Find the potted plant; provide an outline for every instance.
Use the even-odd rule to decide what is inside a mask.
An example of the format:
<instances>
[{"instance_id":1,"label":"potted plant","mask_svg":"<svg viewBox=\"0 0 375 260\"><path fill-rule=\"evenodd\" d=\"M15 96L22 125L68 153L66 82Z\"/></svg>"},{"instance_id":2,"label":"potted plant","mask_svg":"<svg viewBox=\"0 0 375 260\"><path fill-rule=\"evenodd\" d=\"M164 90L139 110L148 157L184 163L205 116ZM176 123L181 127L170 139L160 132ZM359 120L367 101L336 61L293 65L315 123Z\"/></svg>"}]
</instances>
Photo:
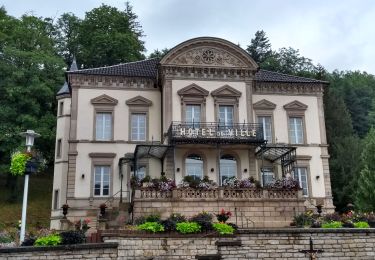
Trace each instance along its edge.
<instances>
[{"instance_id":1,"label":"potted plant","mask_svg":"<svg viewBox=\"0 0 375 260\"><path fill-rule=\"evenodd\" d=\"M103 217L105 216L107 205L105 203L101 203L103 204L100 204L99 209L100 207L100 216Z\"/></svg>"},{"instance_id":2,"label":"potted plant","mask_svg":"<svg viewBox=\"0 0 375 260\"><path fill-rule=\"evenodd\" d=\"M66 216L68 212L69 207L70 208L68 204L63 204L61 208L62 208L64 217L62 218L66 219Z\"/></svg>"},{"instance_id":3,"label":"potted plant","mask_svg":"<svg viewBox=\"0 0 375 260\"><path fill-rule=\"evenodd\" d=\"M216 214L216 216L219 222L221 222L225 223L232 215L233 214L229 211L226 211L223 209L222 208L219 214Z\"/></svg>"}]
</instances>

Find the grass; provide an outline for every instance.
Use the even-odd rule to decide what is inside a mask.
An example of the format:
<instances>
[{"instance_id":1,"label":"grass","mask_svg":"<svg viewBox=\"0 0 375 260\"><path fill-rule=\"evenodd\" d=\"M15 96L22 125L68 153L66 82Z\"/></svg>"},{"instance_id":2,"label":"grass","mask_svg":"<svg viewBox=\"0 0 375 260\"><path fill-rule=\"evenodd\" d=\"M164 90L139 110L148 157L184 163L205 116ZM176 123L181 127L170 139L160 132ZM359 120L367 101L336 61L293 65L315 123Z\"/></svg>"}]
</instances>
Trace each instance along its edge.
<instances>
[{"instance_id":1,"label":"grass","mask_svg":"<svg viewBox=\"0 0 375 260\"><path fill-rule=\"evenodd\" d=\"M27 210L27 224L26 226L27 230L33 229L48 228L50 223L51 203L53 178L53 174L40 174L36 175L31 175L29 179L28 205ZM18 177L17 184L17 198L15 202L9 202L10 188L6 188L6 176L0 174L0 230L7 228L18 226L18 221L21 220L24 183L24 177Z\"/></svg>"}]
</instances>

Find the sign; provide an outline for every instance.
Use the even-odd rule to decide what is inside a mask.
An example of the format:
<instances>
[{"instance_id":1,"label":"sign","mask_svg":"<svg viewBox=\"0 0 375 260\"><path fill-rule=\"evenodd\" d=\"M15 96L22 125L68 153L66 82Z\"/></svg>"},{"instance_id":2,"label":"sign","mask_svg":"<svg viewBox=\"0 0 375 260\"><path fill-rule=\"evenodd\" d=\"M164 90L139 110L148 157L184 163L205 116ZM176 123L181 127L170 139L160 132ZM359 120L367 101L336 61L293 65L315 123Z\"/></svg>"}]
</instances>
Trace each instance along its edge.
<instances>
[{"instance_id":1,"label":"sign","mask_svg":"<svg viewBox=\"0 0 375 260\"><path fill-rule=\"evenodd\" d=\"M234 138L239 137L239 138L244 137L251 137L256 138L257 136L257 130L254 128L251 129L247 128L233 128L221 127L223 128L221 131L220 127L216 128L195 128L179 127L181 128L177 128L175 133L177 136L184 137L201 137L205 138L216 137L230 137Z\"/></svg>"}]
</instances>

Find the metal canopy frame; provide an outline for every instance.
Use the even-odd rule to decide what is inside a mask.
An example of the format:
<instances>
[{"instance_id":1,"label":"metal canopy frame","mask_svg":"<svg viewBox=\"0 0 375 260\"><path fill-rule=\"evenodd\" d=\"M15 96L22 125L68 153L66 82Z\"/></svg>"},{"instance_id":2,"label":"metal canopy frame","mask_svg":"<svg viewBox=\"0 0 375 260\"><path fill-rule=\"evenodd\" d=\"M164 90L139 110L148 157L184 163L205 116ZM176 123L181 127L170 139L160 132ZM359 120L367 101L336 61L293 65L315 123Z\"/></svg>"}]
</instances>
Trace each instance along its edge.
<instances>
[{"instance_id":1,"label":"metal canopy frame","mask_svg":"<svg viewBox=\"0 0 375 260\"><path fill-rule=\"evenodd\" d=\"M146 157L150 157L155 158L162 160L165 156L167 152L167 151L172 147L168 145L156 144L148 144L150 145L144 144L139 144L138 146L137 144L134 153L134 159L135 161L142 158Z\"/></svg>"},{"instance_id":2,"label":"metal canopy frame","mask_svg":"<svg viewBox=\"0 0 375 260\"><path fill-rule=\"evenodd\" d=\"M273 163L278 160L280 160L282 171L283 177L287 173L292 171L294 167L294 164L296 160L296 147L291 146L287 145L271 145L265 144L260 146L259 146L255 154L260 158L265 159Z\"/></svg>"}]
</instances>

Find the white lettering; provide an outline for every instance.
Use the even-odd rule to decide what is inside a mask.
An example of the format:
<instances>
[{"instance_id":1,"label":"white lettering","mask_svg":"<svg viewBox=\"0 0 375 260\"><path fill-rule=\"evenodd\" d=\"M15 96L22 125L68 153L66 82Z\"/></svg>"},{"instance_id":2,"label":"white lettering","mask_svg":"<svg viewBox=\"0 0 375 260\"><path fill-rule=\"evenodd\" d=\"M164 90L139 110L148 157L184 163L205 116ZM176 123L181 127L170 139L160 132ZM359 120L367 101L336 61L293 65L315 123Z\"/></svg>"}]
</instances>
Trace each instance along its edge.
<instances>
[{"instance_id":1,"label":"white lettering","mask_svg":"<svg viewBox=\"0 0 375 260\"><path fill-rule=\"evenodd\" d=\"M201 131L201 135L204 136L206 135L206 129L204 127Z\"/></svg>"},{"instance_id":2,"label":"white lettering","mask_svg":"<svg viewBox=\"0 0 375 260\"><path fill-rule=\"evenodd\" d=\"M186 129L184 128L180 128L180 134L181 136L185 136L186 132Z\"/></svg>"}]
</instances>

